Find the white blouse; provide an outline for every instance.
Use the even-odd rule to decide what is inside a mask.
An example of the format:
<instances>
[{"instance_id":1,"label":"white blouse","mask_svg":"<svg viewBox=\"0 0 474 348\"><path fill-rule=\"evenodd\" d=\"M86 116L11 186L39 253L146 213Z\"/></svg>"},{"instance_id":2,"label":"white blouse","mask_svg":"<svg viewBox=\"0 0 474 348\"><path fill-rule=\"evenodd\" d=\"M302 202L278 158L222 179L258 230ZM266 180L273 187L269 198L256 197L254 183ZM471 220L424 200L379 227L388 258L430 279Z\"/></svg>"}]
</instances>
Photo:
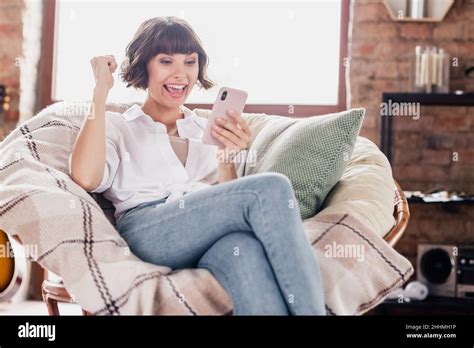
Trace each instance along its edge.
<instances>
[{"instance_id":1,"label":"white blouse","mask_svg":"<svg viewBox=\"0 0 474 348\"><path fill-rule=\"evenodd\" d=\"M208 120L198 116L191 110L183 106L184 118L176 121L179 138L188 138L188 150L185 166L181 161L173 149L166 127L163 123L155 121L149 115L145 114L139 105L135 104L122 114L115 112L106 112L105 118L106 134L106 161L103 178L98 187L90 192L104 192L104 197L111 201L115 208L115 216L116 222L125 211L142 203L167 197L166 202L180 197L185 193L196 191L210 186L218 182L218 175L217 146L204 144L201 140ZM69 174L71 174L71 154L69 158Z\"/></svg>"}]
</instances>

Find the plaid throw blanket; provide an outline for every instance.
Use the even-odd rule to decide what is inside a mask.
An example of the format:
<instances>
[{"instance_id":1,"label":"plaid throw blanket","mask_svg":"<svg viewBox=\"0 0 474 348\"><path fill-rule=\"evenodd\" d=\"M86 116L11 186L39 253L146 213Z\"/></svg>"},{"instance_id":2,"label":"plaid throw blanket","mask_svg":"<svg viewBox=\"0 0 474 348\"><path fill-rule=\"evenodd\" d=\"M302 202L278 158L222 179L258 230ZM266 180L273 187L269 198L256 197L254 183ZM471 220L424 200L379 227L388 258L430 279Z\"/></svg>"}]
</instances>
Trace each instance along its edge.
<instances>
[{"instance_id":1,"label":"plaid throw blanket","mask_svg":"<svg viewBox=\"0 0 474 348\"><path fill-rule=\"evenodd\" d=\"M85 110L78 112L73 104L72 111L60 103L49 106L31 119L18 126L0 145L0 228L12 236L17 236L26 250L35 250L30 256L45 268L62 277L65 285L75 301L84 309L97 315L144 314L167 315L222 315L232 313L232 300L209 271L202 269L171 270L167 267L145 263L132 254L123 240L92 197L67 175L67 159L84 118ZM411 264L373 232L349 215L316 216L304 221L306 232L321 265L328 315L361 314L380 303L389 292L403 284L413 272Z\"/></svg>"}]
</instances>

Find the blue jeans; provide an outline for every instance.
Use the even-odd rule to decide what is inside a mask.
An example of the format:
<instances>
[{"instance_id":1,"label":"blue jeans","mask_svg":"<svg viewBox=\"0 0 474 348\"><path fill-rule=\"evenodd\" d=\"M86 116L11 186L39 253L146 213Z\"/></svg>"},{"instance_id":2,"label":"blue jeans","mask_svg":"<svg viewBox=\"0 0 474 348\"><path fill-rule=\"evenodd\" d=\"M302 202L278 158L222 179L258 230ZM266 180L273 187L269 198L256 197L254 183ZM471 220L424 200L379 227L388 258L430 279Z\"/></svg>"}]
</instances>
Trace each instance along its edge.
<instances>
[{"instance_id":1,"label":"blue jeans","mask_svg":"<svg viewBox=\"0 0 474 348\"><path fill-rule=\"evenodd\" d=\"M192 268L204 268L210 271L228 293L233 302L233 315L325 315L325 310L322 281L319 266L304 231L299 209L290 180L284 175L277 173L260 173L243 177L184 195L180 198L166 203L164 199L143 203L125 212L117 223L117 229L135 255L146 262L167 266L173 269Z\"/></svg>"}]
</instances>

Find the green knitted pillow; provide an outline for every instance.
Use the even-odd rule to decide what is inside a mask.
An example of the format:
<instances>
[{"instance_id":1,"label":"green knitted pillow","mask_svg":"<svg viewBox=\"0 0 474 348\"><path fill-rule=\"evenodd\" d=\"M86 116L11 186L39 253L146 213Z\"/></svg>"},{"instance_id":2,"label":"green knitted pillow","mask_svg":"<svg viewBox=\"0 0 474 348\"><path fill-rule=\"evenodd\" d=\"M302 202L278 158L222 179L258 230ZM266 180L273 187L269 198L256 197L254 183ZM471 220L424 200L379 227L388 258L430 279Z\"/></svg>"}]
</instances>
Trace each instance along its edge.
<instances>
[{"instance_id":1,"label":"green knitted pillow","mask_svg":"<svg viewBox=\"0 0 474 348\"><path fill-rule=\"evenodd\" d=\"M355 141L358 135L366 111L360 108L334 114L295 119L276 117L263 128L256 137L249 150L249 155L245 164L244 175L249 175L264 172L276 172L286 175L292 183L299 206L302 219L306 219L315 215L320 209L327 195L340 178L344 171L351 157Z\"/></svg>"}]
</instances>

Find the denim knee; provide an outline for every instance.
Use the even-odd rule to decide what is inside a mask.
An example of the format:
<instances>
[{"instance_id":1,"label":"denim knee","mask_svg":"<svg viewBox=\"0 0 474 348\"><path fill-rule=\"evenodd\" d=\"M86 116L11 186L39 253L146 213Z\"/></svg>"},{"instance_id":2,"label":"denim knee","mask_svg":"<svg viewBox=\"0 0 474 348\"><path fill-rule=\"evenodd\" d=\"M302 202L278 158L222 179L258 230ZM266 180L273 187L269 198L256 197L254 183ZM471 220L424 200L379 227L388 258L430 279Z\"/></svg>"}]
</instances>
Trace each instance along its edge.
<instances>
[{"instance_id":1,"label":"denim knee","mask_svg":"<svg viewBox=\"0 0 474 348\"><path fill-rule=\"evenodd\" d=\"M288 177L283 174L274 172L267 172L263 173L256 174L254 182L256 191L258 191L259 195L268 196L275 196L275 198L288 197L294 196L294 192L292 184Z\"/></svg>"},{"instance_id":2,"label":"denim knee","mask_svg":"<svg viewBox=\"0 0 474 348\"><path fill-rule=\"evenodd\" d=\"M207 253L201 258L200 263L211 264L224 271L235 268L234 266L238 264L238 269L252 271L253 267L261 262L260 258L265 258L265 252L261 243L256 237L249 232L236 232L234 233L230 233L221 238L212 245L210 249L219 250L219 253Z\"/></svg>"}]
</instances>

